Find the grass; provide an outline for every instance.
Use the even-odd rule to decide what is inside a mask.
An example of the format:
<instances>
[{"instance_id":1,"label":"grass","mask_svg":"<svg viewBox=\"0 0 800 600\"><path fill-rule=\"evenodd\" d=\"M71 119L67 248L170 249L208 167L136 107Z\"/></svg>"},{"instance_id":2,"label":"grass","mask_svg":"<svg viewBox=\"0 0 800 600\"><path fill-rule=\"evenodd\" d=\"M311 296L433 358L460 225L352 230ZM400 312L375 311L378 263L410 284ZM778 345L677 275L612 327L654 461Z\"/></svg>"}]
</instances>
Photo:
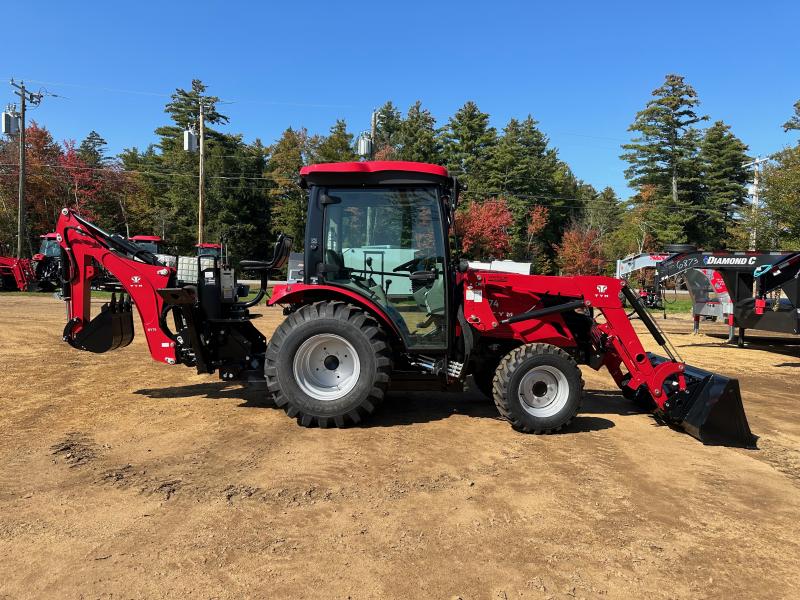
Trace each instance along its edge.
<instances>
[{"instance_id":1,"label":"grass","mask_svg":"<svg viewBox=\"0 0 800 600\"><path fill-rule=\"evenodd\" d=\"M664 304L667 313L690 313L692 310L692 303L691 299L687 298L678 298L671 302L665 302Z\"/></svg>"}]
</instances>

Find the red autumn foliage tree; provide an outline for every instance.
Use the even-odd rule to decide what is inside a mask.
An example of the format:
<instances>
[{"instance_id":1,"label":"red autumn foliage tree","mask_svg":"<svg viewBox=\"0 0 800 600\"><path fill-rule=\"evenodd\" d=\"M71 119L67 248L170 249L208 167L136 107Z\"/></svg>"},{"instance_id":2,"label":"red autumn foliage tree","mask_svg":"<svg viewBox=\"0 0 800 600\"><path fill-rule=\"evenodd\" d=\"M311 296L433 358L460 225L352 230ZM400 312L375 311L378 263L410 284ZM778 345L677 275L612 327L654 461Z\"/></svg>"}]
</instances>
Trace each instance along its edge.
<instances>
[{"instance_id":1,"label":"red autumn foliage tree","mask_svg":"<svg viewBox=\"0 0 800 600\"><path fill-rule=\"evenodd\" d=\"M584 274L591 275L601 274L605 261L603 257L600 232L596 229L583 226L574 223L564 232L561 243L553 246L556 253L556 262L563 274L572 275Z\"/></svg>"},{"instance_id":2,"label":"red autumn foliage tree","mask_svg":"<svg viewBox=\"0 0 800 600\"><path fill-rule=\"evenodd\" d=\"M37 234L50 232L64 203L64 186L60 180L58 166L62 148L53 139L48 130L32 122L26 129L26 193L27 213L26 224L32 238L38 243ZM11 246L15 245L16 227L16 202L19 172L18 142L16 138L9 138L0 144L0 190L0 201L8 205L8 224L13 223L13 230L9 232L7 243ZM28 242L28 251L33 247Z\"/></svg>"},{"instance_id":3,"label":"red autumn foliage tree","mask_svg":"<svg viewBox=\"0 0 800 600\"><path fill-rule=\"evenodd\" d=\"M540 235L545 228L547 224L549 216L549 208L540 205L536 205L530 210L528 216L528 222L526 230L528 237L528 249L530 253L534 247L538 246L536 238Z\"/></svg>"},{"instance_id":4,"label":"red autumn foliage tree","mask_svg":"<svg viewBox=\"0 0 800 600\"><path fill-rule=\"evenodd\" d=\"M69 206L87 218L93 220L97 218L95 209L103 189L103 181L100 177L96 177L94 172L78 154L76 150L74 141L68 141L64 143L65 152L59 157L58 161L63 170L62 175L68 190Z\"/></svg>"},{"instance_id":5,"label":"red autumn foliage tree","mask_svg":"<svg viewBox=\"0 0 800 600\"><path fill-rule=\"evenodd\" d=\"M513 216L509 208L508 203L504 198L493 198L480 202L470 202L463 211L459 211L456 217L456 230L461 240L462 251L469 256L478 259L485 259L491 257L498 259L503 258L510 249L510 237L508 229L513 222Z\"/></svg>"}]
</instances>

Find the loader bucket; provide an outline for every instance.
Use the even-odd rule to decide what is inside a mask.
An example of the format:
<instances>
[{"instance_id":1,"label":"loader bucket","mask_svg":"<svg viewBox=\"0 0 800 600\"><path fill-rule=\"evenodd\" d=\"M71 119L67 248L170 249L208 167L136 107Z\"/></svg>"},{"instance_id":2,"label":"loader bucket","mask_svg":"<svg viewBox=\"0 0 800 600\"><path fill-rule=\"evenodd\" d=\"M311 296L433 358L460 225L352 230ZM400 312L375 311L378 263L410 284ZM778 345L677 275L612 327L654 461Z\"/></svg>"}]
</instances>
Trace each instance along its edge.
<instances>
[{"instance_id":1,"label":"loader bucket","mask_svg":"<svg viewBox=\"0 0 800 600\"><path fill-rule=\"evenodd\" d=\"M756 437L752 434L745 414L738 381L721 375L687 365L684 372L687 386L685 392L675 391L669 392L669 408L665 406L664 415L670 423L679 426L685 431L705 444L750 448L756 448ZM652 356L651 361L655 364L666 359Z\"/></svg>"},{"instance_id":2,"label":"loader bucket","mask_svg":"<svg viewBox=\"0 0 800 600\"><path fill-rule=\"evenodd\" d=\"M71 345L77 348L95 353L103 353L127 346L131 343L134 337L133 318L131 303L122 299L118 301L113 293L111 302L103 305L99 314L82 328L80 332L73 337L65 331L65 337Z\"/></svg>"}]
</instances>

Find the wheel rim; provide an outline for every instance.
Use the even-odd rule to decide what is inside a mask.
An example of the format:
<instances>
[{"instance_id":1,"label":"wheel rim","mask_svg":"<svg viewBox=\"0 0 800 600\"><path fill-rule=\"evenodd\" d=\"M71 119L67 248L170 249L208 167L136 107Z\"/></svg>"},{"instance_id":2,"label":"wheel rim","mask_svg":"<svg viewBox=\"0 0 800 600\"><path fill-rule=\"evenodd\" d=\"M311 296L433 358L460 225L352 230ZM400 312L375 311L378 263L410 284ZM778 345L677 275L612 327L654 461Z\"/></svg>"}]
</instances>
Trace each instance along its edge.
<instances>
[{"instance_id":1,"label":"wheel rim","mask_svg":"<svg viewBox=\"0 0 800 600\"><path fill-rule=\"evenodd\" d=\"M519 396L523 409L530 414L537 417L547 417L555 415L566 405L569 395L569 384L563 372L556 368L548 365L541 365L533 368L524 375L519 385Z\"/></svg>"},{"instance_id":2,"label":"wheel rim","mask_svg":"<svg viewBox=\"0 0 800 600\"><path fill-rule=\"evenodd\" d=\"M360 376L360 360L352 344L340 336L332 334L318 334L304 341L296 352L293 363L294 379L302 391L316 400L330 401L339 399L348 394L355 386Z\"/></svg>"}]
</instances>

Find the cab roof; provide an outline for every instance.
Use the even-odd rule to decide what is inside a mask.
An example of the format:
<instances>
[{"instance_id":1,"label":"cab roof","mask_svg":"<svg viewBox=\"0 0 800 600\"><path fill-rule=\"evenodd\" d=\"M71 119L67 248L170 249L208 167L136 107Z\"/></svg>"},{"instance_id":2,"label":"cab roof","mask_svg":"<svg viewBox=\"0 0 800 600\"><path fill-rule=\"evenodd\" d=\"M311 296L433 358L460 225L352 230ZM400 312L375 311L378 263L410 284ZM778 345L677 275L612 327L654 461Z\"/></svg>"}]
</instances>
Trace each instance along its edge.
<instances>
[{"instance_id":1,"label":"cab roof","mask_svg":"<svg viewBox=\"0 0 800 600\"><path fill-rule=\"evenodd\" d=\"M141 241L142 242L159 242L163 241L160 236L150 235L136 235L129 238L132 241L137 242Z\"/></svg>"},{"instance_id":2,"label":"cab roof","mask_svg":"<svg viewBox=\"0 0 800 600\"><path fill-rule=\"evenodd\" d=\"M428 163L405 161L365 161L359 162L321 163L302 167L300 171L301 177L305 177L313 173L373 173L385 171L420 173L448 177L448 170L444 167Z\"/></svg>"},{"instance_id":3,"label":"cab roof","mask_svg":"<svg viewBox=\"0 0 800 600\"><path fill-rule=\"evenodd\" d=\"M198 248L212 248L221 249L221 244L217 243L200 243L196 244L197 249Z\"/></svg>"}]
</instances>

